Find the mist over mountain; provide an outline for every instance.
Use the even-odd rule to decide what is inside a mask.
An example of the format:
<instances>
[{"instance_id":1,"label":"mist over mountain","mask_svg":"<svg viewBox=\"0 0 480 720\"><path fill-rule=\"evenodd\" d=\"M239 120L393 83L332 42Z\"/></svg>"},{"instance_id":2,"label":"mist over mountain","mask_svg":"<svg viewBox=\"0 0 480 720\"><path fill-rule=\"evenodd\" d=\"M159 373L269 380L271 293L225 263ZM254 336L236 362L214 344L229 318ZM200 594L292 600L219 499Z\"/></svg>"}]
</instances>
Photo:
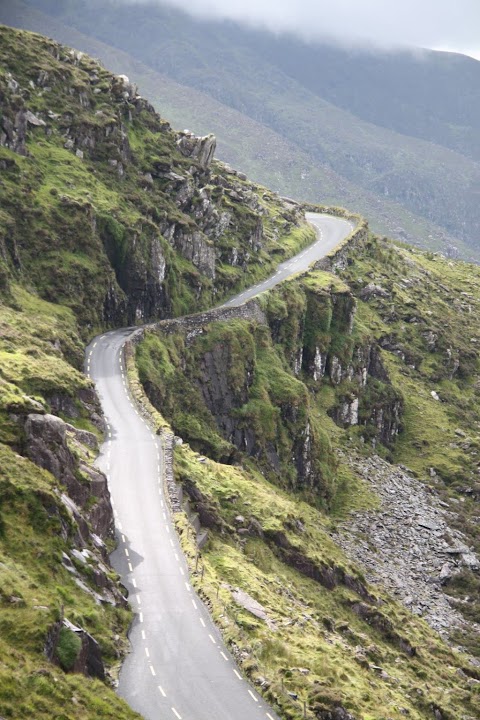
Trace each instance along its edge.
<instances>
[{"instance_id":1,"label":"mist over mountain","mask_svg":"<svg viewBox=\"0 0 480 720\"><path fill-rule=\"evenodd\" d=\"M127 53L145 67L131 71L132 79L140 79L150 99L167 119L196 131L216 133L220 158L238 165L253 178L295 198L356 207L370 217L375 228L398 238L472 259L480 257L478 189L480 185L480 99L476 90L480 81L480 62L454 53L393 51L376 53L299 40L292 35L277 35L228 21L198 19L172 7L156 3L62 2L55 0L33 0L27 5L12 1L0 10L0 20L14 24L20 13L24 19L16 24L35 30L40 16L30 17L24 10L34 7L42 12L42 33L51 17L51 35L66 42L65 28L72 28L95 40ZM146 68L159 74L147 87L143 81Z\"/></svg>"}]
</instances>

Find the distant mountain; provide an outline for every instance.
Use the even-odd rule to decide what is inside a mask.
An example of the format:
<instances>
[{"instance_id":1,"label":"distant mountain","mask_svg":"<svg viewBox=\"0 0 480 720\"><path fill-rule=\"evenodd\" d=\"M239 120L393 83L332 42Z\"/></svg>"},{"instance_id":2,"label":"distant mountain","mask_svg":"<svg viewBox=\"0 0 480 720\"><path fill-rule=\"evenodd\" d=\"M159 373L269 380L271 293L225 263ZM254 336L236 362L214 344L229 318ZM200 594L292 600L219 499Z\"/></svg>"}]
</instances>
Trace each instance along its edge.
<instances>
[{"instance_id":1,"label":"distant mountain","mask_svg":"<svg viewBox=\"0 0 480 720\"><path fill-rule=\"evenodd\" d=\"M31 0L27 5L7 1L0 10L0 20L46 33L92 52L92 38L110 46L97 46L100 57L115 70L123 63L133 79L138 79L159 111L174 122L198 132L214 131L218 136L220 157L243 168L252 177L294 197L348 205L368 214L377 230L438 249L456 245L463 257L480 259L480 212L478 202L480 183L480 100L476 91L480 80L480 63L460 55L419 50L417 55L408 52L372 53L304 43L292 37L251 30L231 22L200 21L174 9L156 4L126 5L113 0L68 2L53 0ZM73 28L84 36L66 37ZM116 49L126 51L131 57L116 55Z\"/></svg>"}]
</instances>

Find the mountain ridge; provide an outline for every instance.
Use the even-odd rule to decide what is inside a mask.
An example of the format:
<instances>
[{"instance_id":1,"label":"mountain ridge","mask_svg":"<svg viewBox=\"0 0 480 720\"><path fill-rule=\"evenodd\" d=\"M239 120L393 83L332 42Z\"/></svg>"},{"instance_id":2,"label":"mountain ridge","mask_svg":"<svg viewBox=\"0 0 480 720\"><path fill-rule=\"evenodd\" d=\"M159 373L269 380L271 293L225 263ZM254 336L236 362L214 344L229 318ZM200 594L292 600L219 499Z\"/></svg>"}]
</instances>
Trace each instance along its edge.
<instances>
[{"instance_id":1,"label":"mountain ridge","mask_svg":"<svg viewBox=\"0 0 480 720\"><path fill-rule=\"evenodd\" d=\"M239 158L247 174L279 189L281 193L312 201L323 198L326 203L348 205L356 207L375 220L374 227L382 232L415 242L417 233L423 242L435 249L457 246L463 256L474 259L476 251L469 241L470 248L456 236L475 238L475 192L477 165L464 157L420 140L396 135L392 130L377 128L351 118L338 109L318 102L313 94L308 102L305 92L295 95L297 110L302 116L313 117L320 112L318 124L323 113L325 125L319 136L320 144L286 115L281 125L267 129L242 116L233 114L235 103L241 112L249 109L233 102L231 108L218 106L205 96L195 95L195 111L188 93L195 92L195 70L189 65L188 58L176 60L176 69L170 79L186 83L193 88L191 92L156 77L151 79L163 89L160 97L153 85L148 95L177 123L204 132L213 130L219 138L220 154L229 161L238 163ZM165 73L168 69L165 64L169 56L175 57L175 48L161 52L157 41L159 60L156 68ZM359 152L355 123L359 124L369 150ZM254 121L263 120L256 112L255 93L259 91L254 81L252 88L253 105L250 114ZM270 110L281 116L284 103L277 98ZM219 82L210 85L211 71L203 88L211 96ZM339 145L336 139L337 129L343 125L348 129ZM444 191L437 177L439 171L449 178ZM462 218L471 213L471 218L464 227ZM250 77L255 74L255 64L246 74ZM401 150L395 154L390 151L399 143ZM248 143L242 142L242 135L248 131ZM354 166L366 168L353 175ZM15 18L15 4L9 14ZM262 104L262 114L268 105L268 101ZM471 180L471 191L467 190L469 176ZM282 170L275 174L272 167L278 167ZM237 91L238 83L236 79L232 86ZM327 155L320 149L323 142ZM291 102L287 93L285 103ZM373 163L371 172L365 171ZM375 165L383 169L377 173ZM438 156L432 161L432 152Z\"/></svg>"}]
</instances>

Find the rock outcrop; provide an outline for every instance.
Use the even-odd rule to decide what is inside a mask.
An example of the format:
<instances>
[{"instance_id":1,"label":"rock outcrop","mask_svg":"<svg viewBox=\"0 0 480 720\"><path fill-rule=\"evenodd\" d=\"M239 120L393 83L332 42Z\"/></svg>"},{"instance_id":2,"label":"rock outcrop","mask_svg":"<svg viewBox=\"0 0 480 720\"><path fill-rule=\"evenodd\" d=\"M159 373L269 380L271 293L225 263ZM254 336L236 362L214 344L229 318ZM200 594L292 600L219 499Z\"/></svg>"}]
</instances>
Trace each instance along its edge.
<instances>
[{"instance_id":1,"label":"rock outcrop","mask_svg":"<svg viewBox=\"0 0 480 720\"><path fill-rule=\"evenodd\" d=\"M196 161L202 170L207 170L213 159L216 147L216 139L214 135L210 134L203 137L197 137L193 133L185 132L180 134L177 145L183 155Z\"/></svg>"},{"instance_id":2,"label":"rock outcrop","mask_svg":"<svg viewBox=\"0 0 480 720\"><path fill-rule=\"evenodd\" d=\"M63 486L78 512L84 519L79 526L87 536L82 538L85 543L89 538L87 529L89 524L95 533L102 538L111 537L113 529L113 513L110 502L110 496L105 475L95 468L84 463L79 463L69 444L68 438L69 434L79 442L93 448L98 447L95 436L73 427L56 416L48 414L29 414L25 420L25 453L36 464L52 473Z\"/></svg>"},{"instance_id":3,"label":"rock outcrop","mask_svg":"<svg viewBox=\"0 0 480 720\"><path fill-rule=\"evenodd\" d=\"M106 676L100 647L97 641L84 629L75 625L67 619L62 619L51 628L46 641L45 653L50 661L60 665L64 670L82 674L104 681ZM67 664L60 648L63 639L71 634L77 641L74 646L75 651Z\"/></svg>"},{"instance_id":4,"label":"rock outcrop","mask_svg":"<svg viewBox=\"0 0 480 720\"><path fill-rule=\"evenodd\" d=\"M0 283L4 286L8 273L20 273L29 266L29 281L51 302L63 296L86 327L97 327L105 323L117 326L149 321L210 304L213 296L231 291L242 278L230 268L249 269L269 259L261 253L267 245L286 253L277 240L303 222L302 209L246 180L245 176L213 160L217 142L214 136L197 137L188 131L176 133L153 109L126 75L112 75L88 56L37 36L31 43L39 60L38 66L20 65L12 60L0 82L0 146L28 158L28 183L24 182L20 164L10 156L0 158L0 168L8 174L8 192L2 207L2 224L9 232L0 231ZM55 177L46 202L19 214L22 197L38 191L46 172ZM55 173L55 163L71 167L75 172ZM24 42L15 36L5 42ZM12 36L18 31L4 30ZM266 217L269 233L264 231Z\"/></svg>"}]
</instances>

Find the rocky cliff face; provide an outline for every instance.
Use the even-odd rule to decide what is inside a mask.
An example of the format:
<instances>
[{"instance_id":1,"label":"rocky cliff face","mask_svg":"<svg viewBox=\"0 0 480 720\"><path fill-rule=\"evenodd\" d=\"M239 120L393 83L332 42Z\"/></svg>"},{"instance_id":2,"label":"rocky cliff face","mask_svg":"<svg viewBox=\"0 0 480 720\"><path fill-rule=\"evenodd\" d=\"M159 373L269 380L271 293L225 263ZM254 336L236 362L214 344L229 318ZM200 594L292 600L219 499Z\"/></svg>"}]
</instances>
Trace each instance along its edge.
<instances>
[{"instance_id":1,"label":"rocky cliff face","mask_svg":"<svg viewBox=\"0 0 480 720\"><path fill-rule=\"evenodd\" d=\"M246 307L158 324L158 335L149 335L138 350L143 383L151 400L173 424L173 429L200 451L227 462L241 462L242 453L256 459L264 470L281 482L316 493L328 501L334 494L335 459L315 410L317 404L342 428L357 428L364 440L374 446L379 443L392 448L402 425L403 398L393 387L382 359L382 351L377 341L365 332L359 332L355 322L357 301L349 288L331 275L315 270L303 278L276 288L262 302L265 310L249 316ZM321 398L327 390L331 395L326 407ZM161 367L155 368L156 358L161 358Z\"/></svg>"},{"instance_id":2,"label":"rocky cliff face","mask_svg":"<svg viewBox=\"0 0 480 720\"><path fill-rule=\"evenodd\" d=\"M380 343L366 333L359 332L355 325L357 302L350 288L329 275L317 271L312 273L297 287L290 285L277 289L268 301L267 314L274 341L281 346L292 371L298 377L304 377L313 393L318 393L326 383L334 388L335 400L328 411L330 415L341 427L360 426L365 428L364 435L369 440L391 446L401 428L402 411L403 407L401 395L394 390L383 362Z\"/></svg>"},{"instance_id":3,"label":"rocky cliff face","mask_svg":"<svg viewBox=\"0 0 480 720\"><path fill-rule=\"evenodd\" d=\"M13 276L32 283L45 298L70 305L83 323L91 326L131 324L193 310L233 290L238 285L267 272L274 264L272 253L285 254L283 239L302 223L299 207L287 204L273 194L247 181L246 177L213 160L216 143L214 136L197 137L188 132L176 133L159 117L126 76L113 76L88 56L39 37L4 28L0 29L0 165L4 179L0 239L1 276ZM22 52L27 62L17 62Z\"/></svg>"}]
</instances>

